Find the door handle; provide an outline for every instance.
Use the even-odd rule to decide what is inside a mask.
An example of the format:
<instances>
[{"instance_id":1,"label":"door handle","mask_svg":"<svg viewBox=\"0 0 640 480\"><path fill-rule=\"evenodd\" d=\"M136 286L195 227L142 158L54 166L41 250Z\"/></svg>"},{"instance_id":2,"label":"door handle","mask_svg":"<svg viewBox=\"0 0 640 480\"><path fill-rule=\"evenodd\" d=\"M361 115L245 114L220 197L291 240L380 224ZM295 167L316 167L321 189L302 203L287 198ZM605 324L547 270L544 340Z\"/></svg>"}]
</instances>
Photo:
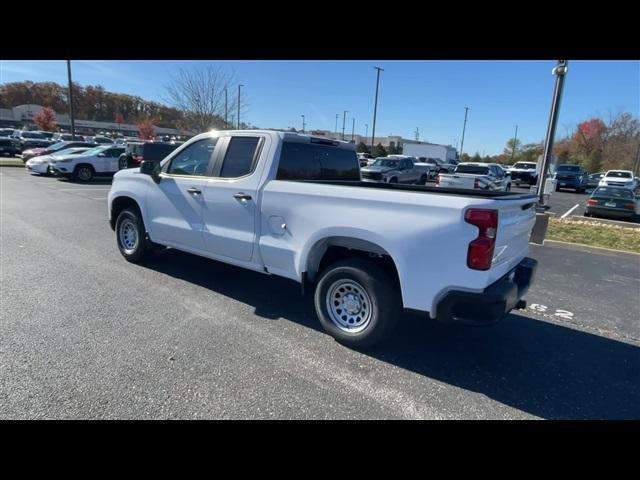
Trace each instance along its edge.
<instances>
[{"instance_id":1,"label":"door handle","mask_svg":"<svg viewBox=\"0 0 640 480\"><path fill-rule=\"evenodd\" d=\"M244 202L252 199L251 195L246 194L242 192L238 192L233 195L234 197L235 198Z\"/></svg>"},{"instance_id":2,"label":"door handle","mask_svg":"<svg viewBox=\"0 0 640 480\"><path fill-rule=\"evenodd\" d=\"M193 195L198 195L202 193L201 190L195 187L191 187L187 189L187 192Z\"/></svg>"}]
</instances>

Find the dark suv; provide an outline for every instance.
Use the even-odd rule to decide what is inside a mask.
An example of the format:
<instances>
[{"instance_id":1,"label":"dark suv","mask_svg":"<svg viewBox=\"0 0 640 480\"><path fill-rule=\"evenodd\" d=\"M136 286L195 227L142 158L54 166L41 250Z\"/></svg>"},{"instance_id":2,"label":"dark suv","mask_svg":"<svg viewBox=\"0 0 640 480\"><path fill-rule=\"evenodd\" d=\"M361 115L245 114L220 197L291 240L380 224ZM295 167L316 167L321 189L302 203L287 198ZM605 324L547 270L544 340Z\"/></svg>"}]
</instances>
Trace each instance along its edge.
<instances>
[{"instance_id":1,"label":"dark suv","mask_svg":"<svg viewBox=\"0 0 640 480\"><path fill-rule=\"evenodd\" d=\"M560 189L569 188L574 190L578 193L582 193L586 190L588 182L588 174L580 165L570 164L561 164L556 167L555 178L557 182L556 191L559 191Z\"/></svg>"},{"instance_id":2,"label":"dark suv","mask_svg":"<svg viewBox=\"0 0 640 480\"><path fill-rule=\"evenodd\" d=\"M160 161L181 145L181 143L170 144L166 143L140 142L130 142L126 144L125 151L119 158L118 165L119 170L130 168L138 168L143 160Z\"/></svg>"},{"instance_id":3,"label":"dark suv","mask_svg":"<svg viewBox=\"0 0 640 480\"><path fill-rule=\"evenodd\" d=\"M32 148L44 147L45 148L53 143L42 134L38 132L30 131L15 130L12 136L14 146L18 148L20 152Z\"/></svg>"}]
</instances>

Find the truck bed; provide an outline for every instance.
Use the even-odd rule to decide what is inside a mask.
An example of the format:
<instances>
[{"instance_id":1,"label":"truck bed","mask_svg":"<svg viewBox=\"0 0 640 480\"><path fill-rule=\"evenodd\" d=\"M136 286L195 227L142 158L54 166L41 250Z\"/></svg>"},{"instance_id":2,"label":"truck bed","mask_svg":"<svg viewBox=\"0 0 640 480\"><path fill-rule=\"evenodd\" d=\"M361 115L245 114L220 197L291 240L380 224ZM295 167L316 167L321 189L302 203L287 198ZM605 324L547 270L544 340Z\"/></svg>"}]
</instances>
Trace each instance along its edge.
<instances>
[{"instance_id":1,"label":"truck bed","mask_svg":"<svg viewBox=\"0 0 640 480\"><path fill-rule=\"evenodd\" d=\"M531 198L533 202L537 199L536 195L528 193L518 193L499 191L476 190L453 188L434 187L423 185L415 185L392 183L382 183L358 181L339 181L317 180L299 180L300 183L311 183L368 188L407 191L412 191L420 193L431 193L470 197L490 198L499 200L504 199L520 199Z\"/></svg>"}]
</instances>

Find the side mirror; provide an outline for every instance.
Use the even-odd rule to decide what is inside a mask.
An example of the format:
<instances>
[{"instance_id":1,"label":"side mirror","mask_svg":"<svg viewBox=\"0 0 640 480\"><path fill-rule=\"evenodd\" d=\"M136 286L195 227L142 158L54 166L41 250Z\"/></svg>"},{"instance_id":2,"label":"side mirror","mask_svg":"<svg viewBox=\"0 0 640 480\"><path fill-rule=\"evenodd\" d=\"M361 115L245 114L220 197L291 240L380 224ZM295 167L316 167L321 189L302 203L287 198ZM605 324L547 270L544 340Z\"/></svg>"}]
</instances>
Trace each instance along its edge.
<instances>
[{"instance_id":1,"label":"side mirror","mask_svg":"<svg viewBox=\"0 0 640 480\"><path fill-rule=\"evenodd\" d=\"M161 168L159 162L148 160L141 162L140 173L151 176L156 183L159 183L161 177L160 176Z\"/></svg>"}]
</instances>

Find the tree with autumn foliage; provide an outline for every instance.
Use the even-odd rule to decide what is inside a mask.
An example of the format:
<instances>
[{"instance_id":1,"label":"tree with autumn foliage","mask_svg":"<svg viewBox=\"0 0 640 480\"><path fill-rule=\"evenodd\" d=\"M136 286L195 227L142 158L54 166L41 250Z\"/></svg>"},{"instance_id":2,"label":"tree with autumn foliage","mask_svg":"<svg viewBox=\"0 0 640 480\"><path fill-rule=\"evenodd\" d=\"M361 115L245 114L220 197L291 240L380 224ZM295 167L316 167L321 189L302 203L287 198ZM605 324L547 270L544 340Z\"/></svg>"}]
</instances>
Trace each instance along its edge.
<instances>
[{"instance_id":1,"label":"tree with autumn foliage","mask_svg":"<svg viewBox=\"0 0 640 480\"><path fill-rule=\"evenodd\" d=\"M143 140L153 140L155 136L155 127L150 119L146 119L139 123L138 126L139 138Z\"/></svg>"},{"instance_id":2,"label":"tree with autumn foliage","mask_svg":"<svg viewBox=\"0 0 640 480\"><path fill-rule=\"evenodd\" d=\"M33 120L40 130L52 132L57 130L56 115L54 110L48 107L45 107L33 117Z\"/></svg>"}]
</instances>

